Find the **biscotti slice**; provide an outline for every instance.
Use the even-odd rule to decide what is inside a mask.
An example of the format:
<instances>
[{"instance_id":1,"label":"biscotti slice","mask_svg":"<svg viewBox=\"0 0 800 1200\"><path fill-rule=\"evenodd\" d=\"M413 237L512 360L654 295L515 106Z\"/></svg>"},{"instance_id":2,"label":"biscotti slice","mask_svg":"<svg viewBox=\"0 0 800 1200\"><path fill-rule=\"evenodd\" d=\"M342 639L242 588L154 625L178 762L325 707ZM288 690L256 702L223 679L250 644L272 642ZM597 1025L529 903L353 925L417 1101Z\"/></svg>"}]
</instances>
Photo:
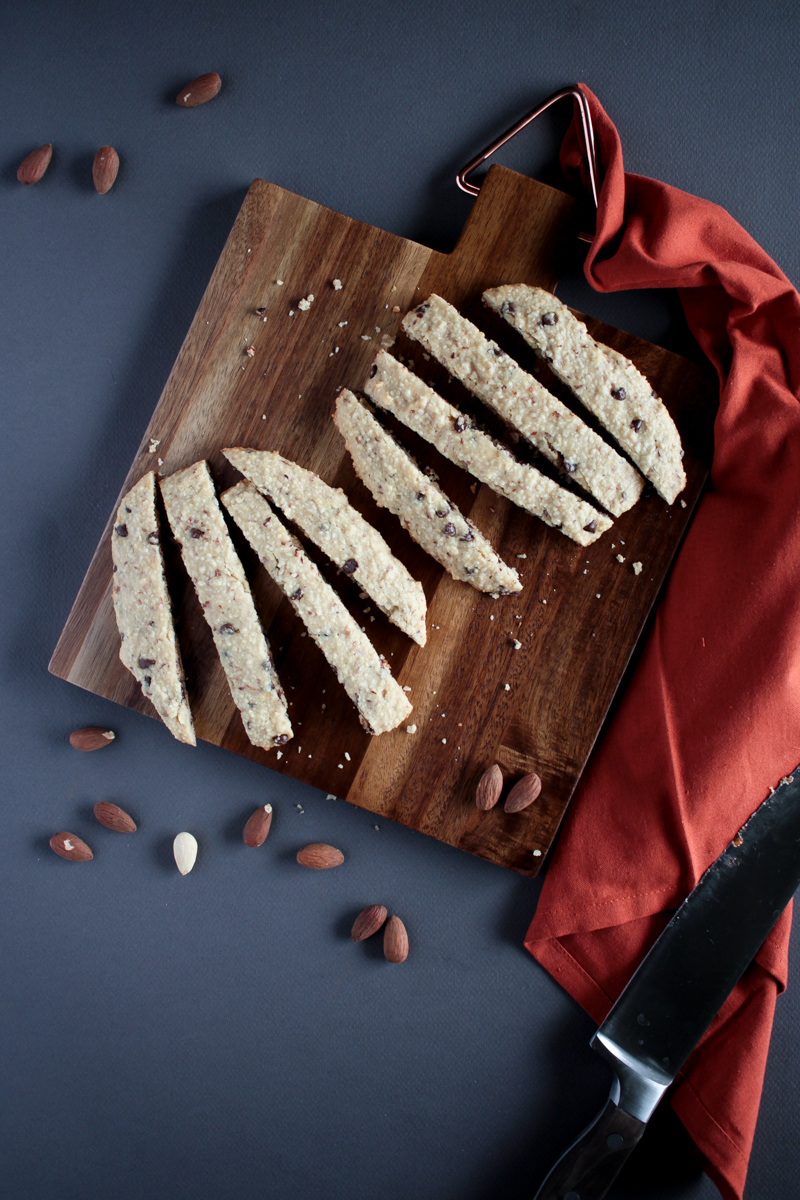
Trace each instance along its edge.
<instances>
[{"instance_id":1,"label":"biscotti slice","mask_svg":"<svg viewBox=\"0 0 800 1200\"><path fill-rule=\"evenodd\" d=\"M286 529L259 490L251 482L243 481L222 494L222 501L252 546L266 570L288 598L358 710L361 723L368 732L378 734L394 729L410 714L412 707L405 693L393 677L386 661L377 651L313 562L308 559L299 541Z\"/></svg>"},{"instance_id":2,"label":"biscotti slice","mask_svg":"<svg viewBox=\"0 0 800 1200\"><path fill-rule=\"evenodd\" d=\"M522 434L550 461L563 468L572 479L597 499L608 511L617 516L628 510L640 496L644 482L639 472L535 379L524 371L492 341L448 303L435 294L406 315L402 323L404 331L418 342L458 380Z\"/></svg>"},{"instance_id":3,"label":"biscotti slice","mask_svg":"<svg viewBox=\"0 0 800 1200\"><path fill-rule=\"evenodd\" d=\"M570 388L586 408L615 439L664 499L671 504L686 484L680 438L670 414L648 381L629 360L617 351L596 342L585 327L555 296L541 288L524 285L509 285L485 291L483 301L521 333L526 342L548 362L555 375Z\"/></svg>"},{"instance_id":4,"label":"biscotti slice","mask_svg":"<svg viewBox=\"0 0 800 1200\"><path fill-rule=\"evenodd\" d=\"M168 518L213 637L233 699L240 712L246 733L252 744L266 749L286 743L293 735L285 698L275 671L269 647L256 612L250 588L230 537L206 462L202 461L161 480L160 486Z\"/></svg>"},{"instance_id":5,"label":"biscotti slice","mask_svg":"<svg viewBox=\"0 0 800 1200\"><path fill-rule=\"evenodd\" d=\"M441 397L410 371L384 350L379 350L363 389L377 406L391 413L404 424L436 447L441 454L511 501L565 534L580 545L589 545L612 525L611 519L542 474L533 467L520 462L500 442L474 427L470 419Z\"/></svg>"},{"instance_id":6,"label":"biscotti slice","mask_svg":"<svg viewBox=\"0 0 800 1200\"><path fill-rule=\"evenodd\" d=\"M192 717L186 693L180 652L175 633L164 568L155 498L155 475L150 471L124 496L118 510L111 540L113 567L112 599L121 640L120 659L141 685L142 693L151 702L174 737L191 745L197 744Z\"/></svg>"},{"instance_id":7,"label":"biscotti slice","mask_svg":"<svg viewBox=\"0 0 800 1200\"><path fill-rule=\"evenodd\" d=\"M329 486L319 476L274 452L232 447L223 451L230 462L293 521L344 573L352 577L390 620L421 646L426 644L426 601L422 587L394 555L383 538L349 502L343 490Z\"/></svg>"},{"instance_id":8,"label":"biscotti slice","mask_svg":"<svg viewBox=\"0 0 800 1200\"><path fill-rule=\"evenodd\" d=\"M465 581L480 591L499 594L517 593L522 587L517 573L503 562L477 528L469 522L381 425L366 405L348 390L344 389L338 395L334 420L345 441L356 471L379 505L387 508L397 516L412 538L456 579Z\"/></svg>"}]
</instances>

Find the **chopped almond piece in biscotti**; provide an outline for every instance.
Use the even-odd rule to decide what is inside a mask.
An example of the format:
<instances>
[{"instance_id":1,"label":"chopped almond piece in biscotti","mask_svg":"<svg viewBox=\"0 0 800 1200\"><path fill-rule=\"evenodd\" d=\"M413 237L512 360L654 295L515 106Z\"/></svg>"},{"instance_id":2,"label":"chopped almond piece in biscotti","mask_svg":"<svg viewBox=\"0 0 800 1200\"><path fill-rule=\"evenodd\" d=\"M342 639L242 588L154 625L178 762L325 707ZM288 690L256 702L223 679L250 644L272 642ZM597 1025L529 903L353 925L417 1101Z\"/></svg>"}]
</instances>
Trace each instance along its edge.
<instances>
[{"instance_id":1,"label":"chopped almond piece in biscotti","mask_svg":"<svg viewBox=\"0 0 800 1200\"><path fill-rule=\"evenodd\" d=\"M113 569L112 595L116 619L121 638L120 659L141 685L143 695L149 699L174 737L191 745L197 744L192 717L186 693L180 652L175 633L161 550L159 524L155 501L155 475L149 471L121 500L111 538Z\"/></svg>"},{"instance_id":2,"label":"chopped almond piece in biscotti","mask_svg":"<svg viewBox=\"0 0 800 1200\"><path fill-rule=\"evenodd\" d=\"M343 489L330 487L317 475L275 452L241 448L230 448L223 451L231 463L294 522L344 573L351 576L390 620L421 646L426 644L426 601L422 587L393 554L383 538L350 503Z\"/></svg>"},{"instance_id":3,"label":"chopped almond piece in biscotti","mask_svg":"<svg viewBox=\"0 0 800 1200\"><path fill-rule=\"evenodd\" d=\"M526 342L547 361L554 374L569 387L585 407L615 439L664 499L671 504L686 484L680 438L669 412L648 381L628 359L617 351L594 341L583 323L553 295L541 288L524 285L509 285L485 291L483 301L521 333Z\"/></svg>"},{"instance_id":4,"label":"chopped almond piece in biscotti","mask_svg":"<svg viewBox=\"0 0 800 1200\"><path fill-rule=\"evenodd\" d=\"M406 695L393 677L386 661L377 651L313 562L307 557L301 544L283 525L260 491L251 482L243 481L224 493L221 500L252 546L266 570L288 598L356 707L362 726L374 735L395 729L413 709Z\"/></svg>"},{"instance_id":5,"label":"chopped almond piece in biscotti","mask_svg":"<svg viewBox=\"0 0 800 1200\"><path fill-rule=\"evenodd\" d=\"M473 422L384 350L379 350L363 389L372 401L436 447L441 454L505 497L583 546L588 546L613 524L611 519L534 468L519 461L498 441L475 427Z\"/></svg>"},{"instance_id":6,"label":"chopped almond piece in biscotti","mask_svg":"<svg viewBox=\"0 0 800 1200\"><path fill-rule=\"evenodd\" d=\"M568 476L598 500L613 515L618 516L629 509L639 498L645 482L638 471L499 347L439 296L434 294L408 313L402 323L404 331L418 342L458 380L526 438L550 461L564 470Z\"/></svg>"},{"instance_id":7,"label":"chopped almond piece in biscotti","mask_svg":"<svg viewBox=\"0 0 800 1200\"><path fill-rule=\"evenodd\" d=\"M160 486L168 518L213 637L233 699L240 712L246 733L252 744L266 749L286 743L293 736L285 698L276 673L269 646L256 612L250 588L230 537L206 462L202 461L161 480Z\"/></svg>"},{"instance_id":8,"label":"chopped almond piece in biscotti","mask_svg":"<svg viewBox=\"0 0 800 1200\"><path fill-rule=\"evenodd\" d=\"M479 530L469 522L376 419L366 404L344 388L337 398L334 420L345 441L357 474L371 492L379 506L386 507L397 516L410 535L455 578L466 582L482 592L505 594L519 592L522 586L516 571L506 565Z\"/></svg>"}]
</instances>

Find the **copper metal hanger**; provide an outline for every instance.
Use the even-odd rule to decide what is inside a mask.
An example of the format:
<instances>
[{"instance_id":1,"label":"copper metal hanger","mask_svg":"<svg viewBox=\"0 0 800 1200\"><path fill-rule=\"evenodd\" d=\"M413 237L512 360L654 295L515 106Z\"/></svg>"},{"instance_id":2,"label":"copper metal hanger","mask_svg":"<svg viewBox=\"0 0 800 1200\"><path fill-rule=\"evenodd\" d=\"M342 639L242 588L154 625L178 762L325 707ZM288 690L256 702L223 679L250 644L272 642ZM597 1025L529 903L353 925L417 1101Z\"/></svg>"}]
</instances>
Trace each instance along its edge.
<instances>
[{"instance_id":1,"label":"copper metal hanger","mask_svg":"<svg viewBox=\"0 0 800 1200\"><path fill-rule=\"evenodd\" d=\"M468 176L511 139L553 104L564 98L572 98L577 102L589 179L589 186L595 210L598 204L598 172L593 125L587 97L576 84L559 90L551 95L525 116L518 121L456 174L456 183L461 190L473 196L477 196L480 190L479 185L468 181ZM581 240L592 242L592 236L587 234L579 234Z\"/></svg>"}]
</instances>

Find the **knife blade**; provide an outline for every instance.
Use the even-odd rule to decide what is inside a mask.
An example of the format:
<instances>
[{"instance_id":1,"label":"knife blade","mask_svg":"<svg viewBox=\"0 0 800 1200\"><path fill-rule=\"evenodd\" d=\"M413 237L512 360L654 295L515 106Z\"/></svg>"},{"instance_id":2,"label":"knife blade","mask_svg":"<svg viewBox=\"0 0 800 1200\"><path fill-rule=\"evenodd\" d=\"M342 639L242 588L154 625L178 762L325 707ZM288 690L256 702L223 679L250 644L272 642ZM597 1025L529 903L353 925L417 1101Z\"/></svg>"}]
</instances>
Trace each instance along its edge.
<instances>
[{"instance_id":1,"label":"knife blade","mask_svg":"<svg viewBox=\"0 0 800 1200\"><path fill-rule=\"evenodd\" d=\"M800 766L764 800L698 882L652 946L591 1040L590 1046L614 1069L614 1080L606 1106L552 1168L533 1200L602 1200L642 1134L657 1105L734 988L800 884Z\"/></svg>"}]
</instances>

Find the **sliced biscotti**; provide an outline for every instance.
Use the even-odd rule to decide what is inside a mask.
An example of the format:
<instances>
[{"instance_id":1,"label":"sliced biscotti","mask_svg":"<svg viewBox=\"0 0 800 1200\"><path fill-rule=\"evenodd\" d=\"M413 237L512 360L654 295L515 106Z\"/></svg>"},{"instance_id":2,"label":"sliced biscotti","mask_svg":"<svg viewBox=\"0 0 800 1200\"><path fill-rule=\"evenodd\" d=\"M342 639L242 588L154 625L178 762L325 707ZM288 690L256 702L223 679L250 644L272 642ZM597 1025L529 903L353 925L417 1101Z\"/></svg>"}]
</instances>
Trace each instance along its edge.
<instances>
[{"instance_id":1,"label":"sliced biscotti","mask_svg":"<svg viewBox=\"0 0 800 1200\"><path fill-rule=\"evenodd\" d=\"M550 461L563 468L572 479L592 495L612 514L620 515L631 507L640 496L644 482L639 472L535 379L524 371L492 341L448 303L434 294L405 316L402 328L473 393L521 433Z\"/></svg>"},{"instance_id":2,"label":"sliced biscotti","mask_svg":"<svg viewBox=\"0 0 800 1200\"><path fill-rule=\"evenodd\" d=\"M396 728L413 710L408 698L391 674L386 660L380 655L313 562L308 559L301 544L283 525L267 501L252 483L243 481L222 494L222 501L258 555L266 570L288 598L358 710L361 723L368 732L378 734Z\"/></svg>"},{"instance_id":3,"label":"sliced biscotti","mask_svg":"<svg viewBox=\"0 0 800 1200\"><path fill-rule=\"evenodd\" d=\"M250 588L230 537L215 491L207 464L201 461L160 481L160 486L168 518L213 637L234 701L240 712L247 736L254 745L264 748L285 744L293 735L285 698L275 671L269 647L256 612Z\"/></svg>"},{"instance_id":4,"label":"sliced biscotti","mask_svg":"<svg viewBox=\"0 0 800 1200\"><path fill-rule=\"evenodd\" d=\"M426 644L426 601L422 586L393 554L384 539L349 502L344 490L331 487L316 475L277 453L239 447L222 451L232 464L263 493L267 495L345 574L351 575L387 617L421 646Z\"/></svg>"},{"instance_id":5,"label":"sliced biscotti","mask_svg":"<svg viewBox=\"0 0 800 1200\"><path fill-rule=\"evenodd\" d=\"M434 445L439 452L500 494L565 534L580 545L589 545L612 525L611 519L542 474L533 467L520 462L500 442L474 427L470 419L441 397L410 371L384 350L379 350L363 389L377 406L391 413L409 428Z\"/></svg>"},{"instance_id":6,"label":"sliced biscotti","mask_svg":"<svg viewBox=\"0 0 800 1200\"><path fill-rule=\"evenodd\" d=\"M150 471L124 496L118 510L111 540L113 567L112 599L121 640L120 659L141 685L142 692L152 703L170 732L181 741L195 746L196 740L192 717L186 694L181 657L175 633L161 550L159 524L155 501L155 475Z\"/></svg>"},{"instance_id":7,"label":"sliced biscotti","mask_svg":"<svg viewBox=\"0 0 800 1200\"><path fill-rule=\"evenodd\" d=\"M477 528L468 521L375 418L368 406L344 388L338 395L334 420L345 441L357 474L368 488L378 504L394 513L412 537L455 578L469 583L478 590L490 593L505 594L521 591L518 574L503 562Z\"/></svg>"},{"instance_id":8,"label":"sliced biscotti","mask_svg":"<svg viewBox=\"0 0 800 1200\"><path fill-rule=\"evenodd\" d=\"M680 438L671 416L650 384L631 362L617 351L596 342L582 323L555 296L541 288L524 285L508 285L486 291L483 296L484 303L504 317L549 364L555 375L565 383L626 452L664 499L671 504L686 484Z\"/></svg>"}]
</instances>

